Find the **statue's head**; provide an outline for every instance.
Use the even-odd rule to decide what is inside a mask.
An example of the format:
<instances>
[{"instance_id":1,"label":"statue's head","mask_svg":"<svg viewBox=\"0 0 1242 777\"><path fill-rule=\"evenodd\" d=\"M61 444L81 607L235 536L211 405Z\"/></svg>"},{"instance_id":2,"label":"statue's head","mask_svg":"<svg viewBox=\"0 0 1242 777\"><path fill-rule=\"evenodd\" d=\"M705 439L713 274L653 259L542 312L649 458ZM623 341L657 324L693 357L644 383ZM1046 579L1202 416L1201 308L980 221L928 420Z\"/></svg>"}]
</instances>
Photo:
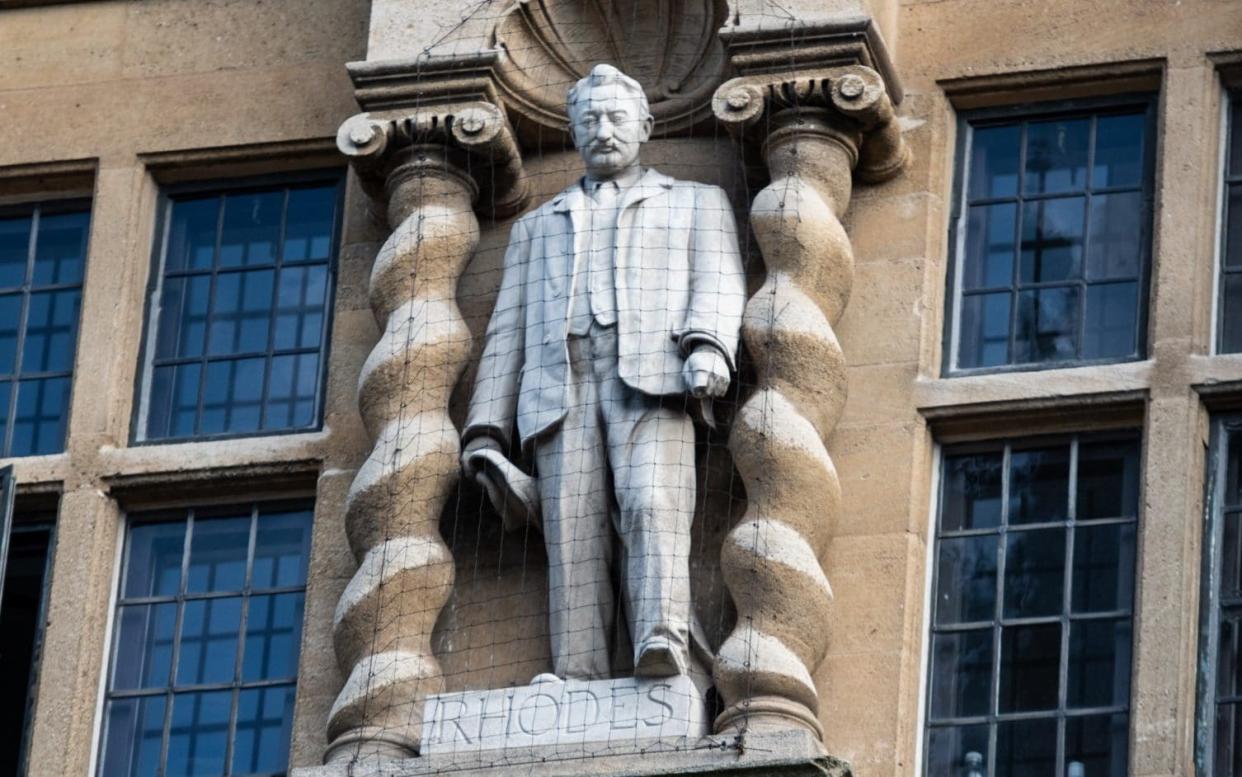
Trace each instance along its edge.
<instances>
[{"instance_id":1,"label":"statue's head","mask_svg":"<svg viewBox=\"0 0 1242 777\"><path fill-rule=\"evenodd\" d=\"M571 136L577 149L585 161L588 173L594 178L606 180L637 164L641 145L649 139L654 121L650 113L647 99L640 84L614 67L606 64L598 64L569 90L566 101Z\"/></svg>"}]
</instances>

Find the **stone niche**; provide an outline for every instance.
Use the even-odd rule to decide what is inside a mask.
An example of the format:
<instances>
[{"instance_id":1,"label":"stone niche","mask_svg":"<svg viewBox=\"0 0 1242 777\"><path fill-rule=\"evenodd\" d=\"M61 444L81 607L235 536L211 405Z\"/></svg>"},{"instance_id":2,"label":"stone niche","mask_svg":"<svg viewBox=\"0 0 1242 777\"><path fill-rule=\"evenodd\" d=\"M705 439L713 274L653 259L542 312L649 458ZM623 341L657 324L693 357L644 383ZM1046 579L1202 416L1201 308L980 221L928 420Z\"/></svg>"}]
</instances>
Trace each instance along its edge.
<instances>
[{"instance_id":1,"label":"stone niche","mask_svg":"<svg viewBox=\"0 0 1242 777\"><path fill-rule=\"evenodd\" d=\"M875 22L855 7L821 18L792 18L778 10L709 0L522 0L485 6L441 38L395 52L399 38L372 30L372 59L349 66L362 112L343 123L337 142L391 234L376 257L369 294L381 335L358 380L361 415L375 447L355 478L346 509L346 531L360 568L336 608L334 642L346 681L329 720L326 764L298 775L475 773L614 774L746 773L849 774L848 766L823 751L815 673L831 631L829 573L821 564L841 495L826 441L845 403L845 364L833 328L848 300L854 260L841 221L854 184L898 175L907 157L893 112L902 95ZM531 681L550 670L547 560L542 536L529 525L510 530L479 487L458 477L462 429L513 219L580 179L584 168L567 135L564 101L567 88L601 62L615 65L642 83L656 124L642 163L673 177L722 187L735 211L748 287L741 350L732 389L714 405L715 428L696 423L697 494L692 534L693 672L668 678L633 678L631 642L619 613L612 680ZM376 3L373 23L392 23L399 4L386 0Z\"/></svg>"}]
</instances>

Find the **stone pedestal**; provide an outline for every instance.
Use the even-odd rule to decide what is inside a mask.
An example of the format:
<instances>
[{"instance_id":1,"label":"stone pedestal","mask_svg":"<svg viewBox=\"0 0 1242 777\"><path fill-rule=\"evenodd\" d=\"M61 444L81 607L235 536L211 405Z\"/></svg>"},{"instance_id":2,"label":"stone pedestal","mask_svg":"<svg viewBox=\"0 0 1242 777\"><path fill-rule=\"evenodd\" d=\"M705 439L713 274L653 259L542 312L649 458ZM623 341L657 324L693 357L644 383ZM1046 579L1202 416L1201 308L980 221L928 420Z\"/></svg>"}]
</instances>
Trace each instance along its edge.
<instances>
[{"instance_id":1,"label":"stone pedestal","mask_svg":"<svg viewBox=\"0 0 1242 777\"><path fill-rule=\"evenodd\" d=\"M708 736L686 746L657 741L642 749L618 753L596 744L496 750L434 755L397 760L342 763L292 770L293 777L425 777L443 774L459 774L474 777L511 777L518 774L534 777L582 777L586 775L607 775L611 777L646 777L711 774L717 777L852 777L853 773L848 763L824 754L818 738L806 730L788 730L780 732L755 733L739 736Z\"/></svg>"},{"instance_id":2,"label":"stone pedestal","mask_svg":"<svg viewBox=\"0 0 1242 777\"><path fill-rule=\"evenodd\" d=\"M638 751L656 740L670 746L690 746L709 732L704 697L687 676L651 679L629 678L593 681L550 681L519 687L434 695L427 698L422 737L422 755L458 754L486 750L538 747L550 748L599 746L612 750Z\"/></svg>"}]
</instances>

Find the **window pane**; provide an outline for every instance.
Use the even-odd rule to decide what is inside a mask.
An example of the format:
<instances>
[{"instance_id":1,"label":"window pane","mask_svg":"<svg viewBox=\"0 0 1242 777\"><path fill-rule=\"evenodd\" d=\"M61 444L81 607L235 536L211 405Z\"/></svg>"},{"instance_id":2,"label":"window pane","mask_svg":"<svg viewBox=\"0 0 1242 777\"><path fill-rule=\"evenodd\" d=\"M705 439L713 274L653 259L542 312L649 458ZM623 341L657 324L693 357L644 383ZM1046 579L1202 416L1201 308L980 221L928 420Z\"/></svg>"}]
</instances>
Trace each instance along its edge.
<instances>
[{"instance_id":1,"label":"window pane","mask_svg":"<svg viewBox=\"0 0 1242 777\"><path fill-rule=\"evenodd\" d=\"M25 339L23 347L22 370L24 374L43 372L61 372L72 370L75 353L81 294L80 288L61 291L34 293L30 295Z\"/></svg>"},{"instance_id":2,"label":"window pane","mask_svg":"<svg viewBox=\"0 0 1242 777\"><path fill-rule=\"evenodd\" d=\"M1020 292L1014 359L1017 363L1070 360L1076 357L1079 319L1079 292L1077 287L1060 287Z\"/></svg>"},{"instance_id":3,"label":"window pane","mask_svg":"<svg viewBox=\"0 0 1242 777\"><path fill-rule=\"evenodd\" d=\"M278 290L274 344L275 349L314 348L319 346L323 330L327 272L326 265L286 267L281 270Z\"/></svg>"},{"instance_id":4,"label":"window pane","mask_svg":"<svg viewBox=\"0 0 1242 777\"><path fill-rule=\"evenodd\" d=\"M1096 195L1091 198L1089 233L1089 244L1087 256L1087 278L1091 280L1136 278L1139 274L1143 241L1142 217L1144 211L1141 192Z\"/></svg>"},{"instance_id":5,"label":"window pane","mask_svg":"<svg viewBox=\"0 0 1242 777\"><path fill-rule=\"evenodd\" d=\"M1079 447L1076 517L1078 521L1107 518L1128 517L1137 517L1138 483L1138 451L1134 442L1105 442L1101 443L1082 443Z\"/></svg>"},{"instance_id":6,"label":"window pane","mask_svg":"<svg viewBox=\"0 0 1242 777\"><path fill-rule=\"evenodd\" d=\"M1242 513L1236 512L1225 513L1221 547L1222 556L1221 565L1221 577L1219 590L1222 597L1233 598L1242 596Z\"/></svg>"},{"instance_id":7,"label":"window pane","mask_svg":"<svg viewBox=\"0 0 1242 777\"><path fill-rule=\"evenodd\" d=\"M1012 451L1011 455L1009 509L1008 523L1020 524L1064 521L1068 515L1069 469L1070 450L1068 446L1051 447Z\"/></svg>"},{"instance_id":8,"label":"window pane","mask_svg":"<svg viewBox=\"0 0 1242 777\"><path fill-rule=\"evenodd\" d=\"M101 777L158 777L165 715L165 697L160 695L136 698L115 699L108 703L106 713L105 756L100 770Z\"/></svg>"},{"instance_id":9,"label":"window pane","mask_svg":"<svg viewBox=\"0 0 1242 777\"><path fill-rule=\"evenodd\" d=\"M991 628L972 631L941 633L934 636L932 649L933 659L931 698L931 714L933 718L953 718L988 714L991 704L991 682L993 647L993 632Z\"/></svg>"},{"instance_id":10,"label":"window pane","mask_svg":"<svg viewBox=\"0 0 1242 777\"><path fill-rule=\"evenodd\" d=\"M940 540L937 576L936 623L943 624L988 621L995 618L998 535L985 536L944 539Z\"/></svg>"},{"instance_id":11,"label":"window pane","mask_svg":"<svg viewBox=\"0 0 1242 777\"><path fill-rule=\"evenodd\" d=\"M1129 699L1131 654L1131 625L1129 619L1075 621L1070 625L1069 656L1067 691L1067 706L1080 708L1116 706L1125 706Z\"/></svg>"},{"instance_id":12,"label":"window pane","mask_svg":"<svg viewBox=\"0 0 1242 777\"><path fill-rule=\"evenodd\" d=\"M1036 719L1009 722L998 724L997 731L996 777L1052 777L1055 773L1057 742L1057 721L1053 719Z\"/></svg>"},{"instance_id":13,"label":"window pane","mask_svg":"<svg viewBox=\"0 0 1242 777\"><path fill-rule=\"evenodd\" d=\"M39 223L32 282L35 286L58 284L78 284L82 282L89 228L89 214L85 212L55 214L42 214Z\"/></svg>"},{"instance_id":14,"label":"window pane","mask_svg":"<svg viewBox=\"0 0 1242 777\"><path fill-rule=\"evenodd\" d=\"M1078 279L1082 274L1082 262L1086 198L1074 197L1028 202L1023 207L1020 265L1022 283L1044 283Z\"/></svg>"},{"instance_id":15,"label":"window pane","mask_svg":"<svg viewBox=\"0 0 1242 777\"><path fill-rule=\"evenodd\" d=\"M217 276L208 351L212 355L223 355L262 352L268 348L268 332L272 309L274 272L270 270L223 273Z\"/></svg>"},{"instance_id":16,"label":"window pane","mask_svg":"<svg viewBox=\"0 0 1242 777\"><path fill-rule=\"evenodd\" d=\"M1092 188L1097 189L1111 187L1136 187L1141 184L1143 163L1143 147L1146 123L1145 114L1139 114L1099 117L1097 123L1094 160L1092 170Z\"/></svg>"},{"instance_id":17,"label":"window pane","mask_svg":"<svg viewBox=\"0 0 1242 777\"><path fill-rule=\"evenodd\" d=\"M270 264L276 261L276 246L279 242L281 217L285 196L283 191L234 194L225 197L223 227L220 250L219 267Z\"/></svg>"},{"instance_id":18,"label":"window pane","mask_svg":"<svg viewBox=\"0 0 1242 777\"><path fill-rule=\"evenodd\" d=\"M151 397L151 407L147 433L148 438L187 437L195 434L195 421L197 417L201 369L200 363L194 363L173 367L158 367L154 370Z\"/></svg>"},{"instance_id":19,"label":"window pane","mask_svg":"<svg viewBox=\"0 0 1242 777\"><path fill-rule=\"evenodd\" d=\"M251 517L247 514L240 517L216 517L196 520L193 529L187 578L187 593L241 591L245 586Z\"/></svg>"},{"instance_id":20,"label":"window pane","mask_svg":"<svg viewBox=\"0 0 1242 777\"><path fill-rule=\"evenodd\" d=\"M284 512L261 510L258 520L251 588L258 589L296 586L305 585L310 551L310 528L311 512L303 510Z\"/></svg>"},{"instance_id":21,"label":"window pane","mask_svg":"<svg viewBox=\"0 0 1242 777\"><path fill-rule=\"evenodd\" d=\"M178 686L191 685L232 683L235 673L243 599L236 597L191 600L186 602L183 609L176 681Z\"/></svg>"},{"instance_id":22,"label":"window pane","mask_svg":"<svg viewBox=\"0 0 1242 777\"><path fill-rule=\"evenodd\" d=\"M70 378L49 378L48 379L20 381L17 387L18 392L16 413L10 454L14 456L39 455L59 452L64 449L65 428L69 405Z\"/></svg>"},{"instance_id":23,"label":"window pane","mask_svg":"<svg viewBox=\"0 0 1242 777\"><path fill-rule=\"evenodd\" d=\"M25 282L30 249L31 232L33 220L30 216L0 219L0 289L19 286Z\"/></svg>"},{"instance_id":24,"label":"window pane","mask_svg":"<svg viewBox=\"0 0 1242 777\"><path fill-rule=\"evenodd\" d=\"M1019 626L1009 626L1002 630L1000 680L999 712L1004 713L1056 709L1058 702L1060 657L1061 653L1061 627L1059 623Z\"/></svg>"},{"instance_id":25,"label":"window pane","mask_svg":"<svg viewBox=\"0 0 1242 777\"><path fill-rule=\"evenodd\" d=\"M272 362L264 424L264 428L296 428L313 426L315 418L315 403L319 381L317 353L273 357Z\"/></svg>"},{"instance_id":26,"label":"window pane","mask_svg":"<svg viewBox=\"0 0 1242 777\"><path fill-rule=\"evenodd\" d=\"M963 288L968 289L1009 286L1012 281L1015 251L1015 239L1017 207L1013 202L993 205L972 206L969 211L963 278Z\"/></svg>"},{"instance_id":27,"label":"window pane","mask_svg":"<svg viewBox=\"0 0 1242 777\"><path fill-rule=\"evenodd\" d=\"M259 429L266 358L261 358L209 362L204 393L203 414L200 429L203 434L238 433L251 432Z\"/></svg>"},{"instance_id":28,"label":"window pane","mask_svg":"<svg viewBox=\"0 0 1242 777\"><path fill-rule=\"evenodd\" d=\"M185 524L181 522L135 524L129 531L127 564L124 579L123 597L128 598L155 596L173 596L179 592L185 535Z\"/></svg>"},{"instance_id":29,"label":"window pane","mask_svg":"<svg viewBox=\"0 0 1242 777\"><path fill-rule=\"evenodd\" d=\"M1228 153L1229 161L1229 172L1231 176L1242 175L1242 130L1237 129L1242 126L1242 102L1235 95L1232 100L1232 110L1230 120L1230 148Z\"/></svg>"},{"instance_id":30,"label":"window pane","mask_svg":"<svg viewBox=\"0 0 1242 777\"><path fill-rule=\"evenodd\" d=\"M16 367L16 355L23 296L19 293L0 296L0 374L11 375Z\"/></svg>"},{"instance_id":31,"label":"window pane","mask_svg":"<svg viewBox=\"0 0 1242 777\"><path fill-rule=\"evenodd\" d=\"M1138 282L1123 282L1094 285L1088 287L1087 295L1082 359L1089 359L1122 357L1135 355L1137 348Z\"/></svg>"},{"instance_id":32,"label":"window pane","mask_svg":"<svg viewBox=\"0 0 1242 777\"><path fill-rule=\"evenodd\" d=\"M112 683L113 690L130 690L166 687L170 681L174 640L176 629L177 604L170 602L161 604L126 606L119 608Z\"/></svg>"},{"instance_id":33,"label":"window pane","mask_svg":"<svg viewBox=\"0 0 1242 777\"><path fill-rule=\"evenodd\" d=\"M1030 122L1027 127L1027 149L1024 179L1024 192L1030 194L1080 191L1085 187L1087 166L1090 120L1085 118Z\"/></svg>"},{"instance_id":34,"label":"window pane","mask_svg":"<svg viewBox=\"0 0 1242 777\"><path fill-rule=\"evenodd\" d=\"M944 775L948 777L970 777L987 774L989 727L985 725L951 727L936 727L931 729L928 743L926 773L930 775Z\"/></svg>"},{"instance_id":35,"label":"window pane","mask_svg":"<svg viewBox=\"0 0 1242 777\"><path fill-rule=\"evenodd\" d=\"M300 593L250 597L245 640L242 680L247 681L296 677L303 616L304 595Z\"/></svg>"},{"instance_id":36,"label":"window pane","mask_svg":"<svg viewBox=\"0 0 1242 777\"><path fill-rule=\"evenodd\" d=\"M1135 570L1135 524L1127 523L1096 526L1078 527L1074 529L1074 557L1072 606L1074 613L1118 611L1128 611L1132 605Z\"/></svg>"},{"instance_id":37,"label":"window pane","mask_svg":"<svg viewBox=\"0 0 1242 777\"><path fill-rule=\"evenodd\" d=\"M1216 679L1216 691L1219 697L1233 697L1242 692L1242 683L1238 666L1240 637L1239 628L1240 619L1235 612L1234 617L1222 617L1220 624Z\"/></svg>"},{"instance_id":38,"label":"window pane","mask_svg":"<svg viewBox=\"0 0 1242 777\"><path fill-rule=\"evenodd\" d=\"M1219 705L1216 712L1215 752L1215 774L1234 775L1242 774L1242 703Z\"/></svg>"},{"instance_id":39,"label":"window pane","mask_svg":"<svg viewBox=\"0 0 1242 777\"><path fill-rule=\"evenodd\" d=\"M1004 590L1004 615L1008 618L1046 616L1061 613L1063 606L1065 551L1065 530L1058 528L1012 532L1006 536Z\"/></svg>"},{"instance_id":40,"label":"window pane","mask_svg":"<svg viewBox=\"0 0 1242 777\"><path fill-rule=\"evenodd\" d=\"M962 301L958 362L960 367L967 368L995 366L1008 363L1009 357L1010 308L1012 297L1010 292L964 295Z\"/></svg>"},{"instance_id":41,"label":"window pane","mask_svg":"<svg viewBox=\"0 0 1242 777\"><path fill-rule=\"evenodd\" d=\"M232 766L234 774L271 774L284 772L288 764L288 757L295 690L291 685L241 691L239 695L237 725Z\"/></svg>"},{"instance_id":42,"label":"window pane","mask_svg":"<svg viewBox=\"0 0 1242 777\"><path fill-rule=\"evenodd\" d=\"M156 353L156 359L196 357L203 355L205 340L212 278L209 274L196 276L172 277L165 280L161 294Z\"/></svg>"},{"instance_id":43,"label":"window pane","mask_svg":"<svg viewBox=\"0 0 1242 777\"><path fill-rule=\"evenodd\" d=\"M987 528L999 526L1001 518L1003 459L1001 453L991 453L965 456L946 457L944 465L943 500L940 519L941 532L971 529Z\"/></svg>"},{"instance_id":44,"label":"window pane","mask_svg":"<svg viewBox=\"0 0 1242 777\"><path fill-rule=\"evenodd\" d=\"M200 693L182 693L174 695L169 735L166 777L217 777L224 773L227 742L233 691L217 691Z\"/></svg>"},{"instance_id":45,"label":"window pane","mask_svg":"<svg viewBox=\"0 0 1242 777\"><path fill-rule=\"evenodd\" d=\"M287 220L284 244L284 262L311 260L325 260L330 257L337 196L337 186L321 186L313 188L291 189L289 193Z\"/></svg>"},{"instance_id":46,"label":"window pane","mask_svg":"<svg viewBox=\"0 0 1242 777\"><path fill-rule=\"evenodd\" d=\"M172 214L165 265L165 271L177 271L191 269L206 269L212 266L214 259L221 197L213 195L206 197L180 199L171 205Z\"/></svg>"},{"instance_id":47,"label":"window pane","mask_svg":"<svg viewBox=\"0 0 1242 777\"><path fill-rule=\"evenodd\" d=\"M1221 351L1227 353L1242 351L1242 273L1225 273L1222 278L1222 284Z\"/></svg>"},{"instance_id":48,"label":"window pane","mask_svg":"<svg viewBox=\"0 0 1242 777\"><path fill-rule=\"evenodd\" d=\"M1128 747L1128 714L1118 714L1068 718L1066 725L1066 742L1065 746L1067 777L1124 777L1127 773ZM1078 776L1073 775L1076 763L1079 767Z\"/></svg>"},{"instance_id":49,"label":"window pane","mask_svg":"<svg viewBox=\"0 0 1242 777\"><path fill-rule=\"evenodd\" d=\"M1227 186L1226 199L1225 252L1225 265L1232 268L1242 267L1242 183L1235 183Z\"/></svg>"}]
</instances>

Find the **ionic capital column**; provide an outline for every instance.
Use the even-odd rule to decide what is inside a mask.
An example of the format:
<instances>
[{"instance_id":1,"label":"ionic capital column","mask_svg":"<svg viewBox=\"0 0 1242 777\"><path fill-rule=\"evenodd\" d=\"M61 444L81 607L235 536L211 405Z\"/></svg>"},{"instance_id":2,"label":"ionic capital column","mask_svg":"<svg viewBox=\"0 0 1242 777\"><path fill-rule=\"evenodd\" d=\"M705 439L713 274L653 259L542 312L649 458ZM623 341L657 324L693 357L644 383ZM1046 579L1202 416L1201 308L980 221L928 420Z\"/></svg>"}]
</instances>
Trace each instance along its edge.
<instances>
[{"instance_id":1,"label":"ionic capital column","mask_svg":"<svg viewBox=\"0 0 1242 777\"><path fill-rule=\"evenodd\" d=\"M833 522L841 508L840 483L826 443L844 408L847 388L846 362L834 329L849 299L855 266L850 241L840 221L850 202L853 180L880 181L898 174L908 157L883 78L868 66L856 65L741 76L722 85L714 96L714 115L736 135L761 146L771 180L751 202L750 221L766 266L766 281L747 303L741 331L757 374L757 386L737 412L729 445L747 492L748 512L728 536L722 554L722 573L738 609L737 624L718 652L713 674L726 707L715 723L718 732L804 727L823 738L814 675L826 652L831 627L829 609L832 593L822 560Z\"/></svg>"},{"instance_id":2,"label":"ionic capital column","mask_svg":"<svg viewBox=\"0 0 1242 777\"><path fill-rule=\"evenodd\" d=\"M449 396L470 354L471 337L455 301L456 283L478 242L479 224L474 209L482 190L493 210L519 207L523 197L520 156L504 114L492 103L468 101L417 110L391 110L354 116L340 127L337 146L350 158L367 192L385 204L391 232L375 259L370 280L370 302L382 333L361 371L358 388L361 416L374 445L351 485L345 516L347 537L360 566L338 603L334 624L335 651L348 678L329 715L327 761L412 756L418 749L424 696L443 691L443 676L430 644L434 624L452 589L454 561L439 533L439 518L458 474L459 435L448 414Z\"/></svg>"}]
</instances>

